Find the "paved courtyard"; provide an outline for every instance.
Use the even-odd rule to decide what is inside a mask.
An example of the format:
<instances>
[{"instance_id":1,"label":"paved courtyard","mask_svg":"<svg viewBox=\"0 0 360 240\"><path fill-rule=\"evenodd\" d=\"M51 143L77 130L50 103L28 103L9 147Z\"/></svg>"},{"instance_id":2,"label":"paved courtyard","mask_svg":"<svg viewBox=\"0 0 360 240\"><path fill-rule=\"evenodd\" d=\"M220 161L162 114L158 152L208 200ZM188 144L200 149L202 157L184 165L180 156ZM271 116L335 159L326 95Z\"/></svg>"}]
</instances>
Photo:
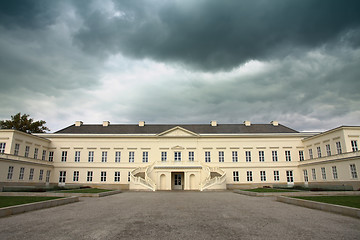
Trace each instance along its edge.
<instances>
[{"instance_id":1,"label":"paved courtyard","mask_svg":"<svg viewBox=\"0 0 360 240\"><path fill-rule=\"evenodd\" d=\"M224 192L128 192L101 198L83 198L77 203L0 218L0 239L104 239L360 239L360 220L353 218L273 201L272 198L250 197L226 191Z\"/></svg>"}]
</instances>

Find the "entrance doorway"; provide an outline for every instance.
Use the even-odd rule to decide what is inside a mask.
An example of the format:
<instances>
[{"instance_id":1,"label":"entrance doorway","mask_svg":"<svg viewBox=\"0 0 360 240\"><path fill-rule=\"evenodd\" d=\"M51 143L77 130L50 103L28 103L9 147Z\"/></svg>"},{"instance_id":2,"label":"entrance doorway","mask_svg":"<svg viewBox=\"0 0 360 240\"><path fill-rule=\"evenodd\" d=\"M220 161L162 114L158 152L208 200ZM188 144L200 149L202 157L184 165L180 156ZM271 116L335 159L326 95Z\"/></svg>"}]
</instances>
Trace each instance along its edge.
<instances>
[{"instance_id":1,"label":"entrance doorway","mask_svg":"<svg viewBox=\"0 0 360 240\"><path fill-rule=\"evenodd\" d=\"M172 190L183 190L184 188L184 172L173 172L172 175Z\"/></svg>"}]
</instances>

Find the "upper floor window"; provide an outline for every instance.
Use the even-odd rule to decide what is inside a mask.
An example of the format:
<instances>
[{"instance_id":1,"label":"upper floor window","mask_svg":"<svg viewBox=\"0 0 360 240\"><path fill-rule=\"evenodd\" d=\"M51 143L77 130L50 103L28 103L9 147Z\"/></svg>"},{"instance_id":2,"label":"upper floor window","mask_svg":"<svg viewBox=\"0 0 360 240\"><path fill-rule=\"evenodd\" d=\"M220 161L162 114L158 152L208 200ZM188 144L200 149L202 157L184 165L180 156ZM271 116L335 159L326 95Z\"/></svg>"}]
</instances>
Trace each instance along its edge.
<instances>
[{"instance_id":1,"label":"upper floor window","mask_svg":"<svg viewBox=\"0 0 360 240\"><path fill-rule=\"evenodd\" d=\"M299 150L299 159L300 161L304 161L304 152L301 150Z\"/></svg>"},{"instance_id":2,"label":"upper floor window","mask_svg":"<svg viewBox=\"0 0 360 240\"><path fill-rule=\"evenodd\" d=\"M107 162L107 151L102 151L102 162Z\"/></svg>"},{"instance_id":3,"label":"upper floor window","mask_svg":"<svg viewBox=\"0 0 360 240\"><path fill-rule=\"evenodd\" d=\"M350 164L351 177L354 179L357 179L358 177L356 168L355 164Z\"/></svg>"},{"instance_id":4,"label":"upper floor window","mask_svg":"<svg viewBox=\"0 0 360 240\"><path fill-rule=\"evenodd\" d=\"M174 152L174 161L181 161L181 152Z\"/></svg>"},{"instance_id":5,"label":"upper floor window","mask_svg":"<svg viewBox=\"0 0 360 240\"><path fill-rule=\"evenodd\" d=\"M313 153L312 149L309 149L309 158L312 159L313 159Z\"/></svg>"},{"instance_id":6,"label":"upper floor window","mask_svg":"<svg viewBox=\"0 0 360 240\"><path fill-rule=\"evenodd\" d=\"M42 153L42 160L45 160L46 158L46 150L43 150Z\"/></svg>"},{"instance_id":7,"label":"upper floor window","mask_svg":"<svg viewBox=\"0 0 360 240\"><path fill-rule=\"evenodd\" d=\"M14 155L18 155L19 153L20 144L16 143L15 146L14 151Z\"/></svg>"},{"instance_id":8,"label":"upper floor window","mask_svg":"<svg viewBox=\"0 0 360 240\"><path fill-rule=\"evenodd\" d=\"M210 152L208 151L206 151L205 154L205 162L211 162Z\"/></svg>"},{"instance_id":9,"label":"upper floor window","mask_svg":"<svg viewBox=\"0 0 360 240\"><path fill-rule=\"evenodd\" d=\"M167 152L163 152L165 151L161 152L161 160L162 162L166 162L167 160Z\"/></svg>"},{"instance_id":10,"label":"upper floor window","mask_svg":"<svg viewBox=\"0 0 360 240\"><path fill-rule=\"evenodd\" d=\"M130 152L129 153L129 162L134 162L134 152L132 151Z\"/></svg>"},{"instance_id":11,"label":"upper floor window","mask_svg":"<svg viewBox=\"0 0 360 240\"><path fill-rule=\"evenodd\" d=\"M259 151L259 162L264 162L264 151Z\"/></svg>"},{"instance_id":12,"label":"upper floor window","mask_svg":"<svg viewBox=\"0 0 360 240\"><path fill-rule=\"evenodd\" d=\"M61 163L62 162L66 162L67 158L67 151L62 151Z\"/></svg>"},{"instance_id":13,"label":"upper floor window","mask_svg":"<svg viewBox=\"0 0 360 240\"><path fill-rule=\"evenodd\" d=\"M0 143L0 153L4 153L5 151L5 149L6 143Z\"/></svg>"},{"instance_id":14,"label":"upper floor window","mask_svg":"<svg viewBox=\"0 0 360 240\"><path fill-rule=\"evenodd\" d=\"M34 150L34 159L37 159L38 157L38 150L40 149L36 148Z\"/></svg>"},{"instance_id":15,"label":"upper floor window","mask_svg":"<svg viewBox=\"0 0 360 240\"><path fill-rule=\"evenodd\" d=\"M341 143L340 142L336 142L337 154L341 154L342 152Z\"/></svg>"},{"instance_id":16,"label":"upper floor window","mask_svg":"<svg viewBox=\"0 0 360 240\"><path fill-rule=\"evenodd\" d=\"M93 162L94 160L94 151L89 151L88 158L88 162Z\"/></svg>"},{"instance_id":17,"label":"upper floor window","mask_svg":"<svg viewBox=\"0 0 360 240\"><path fill-rule=\"evenodd\" d=\"M121 152L120 151L116 151L115 154L115 162L120 162L121 158Z\"/></svg>"},{"instance_id":18,"label":"upper floor window","mask_svg":"<svg viewBox=\"0 0 360 240\"><path fill-rule=\"evenodd\" d=\"M80 162L80 151L75 151L75 162Z\"/></svg>"},{"instance_id":19,"label":"upper floor window","mask_svg":"<svg viewBox=\"0 0 360 240\"><path fill-rule=\"evenodd\" d=\"M278 156L277 151L272 151L272 160L275 162L279 161L278 160Z\"/></svg>"},{"instance_id":20,"label":"upper floor window","mask_svg":"<svg viewBox=\"0 0 360 240\"><path fill-rule=\"evenodd\" d=\"M232 161L234 162L238 162L238 152L236 151L232 151Z\"/></svg>"},{"instance_id":21,"label":"upper floor window","mask_svg":"<svg viewBox=\"0 0 360 240\"><path fill-rule=\"evenodd\" d=\"M266 172L264 171L260 171L260 180L262 181L266 181Z\"/></svg>"},{"instance_id":22,"label":"upper floor window","mask_svg":"<svg viewBox=\"0 0 360 240\"><path fill-rule=\"evenodd\" d=\"M245 151L246 158L246 162L251 162L251 152L249 151Z\"/></svg>"},{"instance_id":23,"label":"upper floor window","mask_svg":"<svg viewBox=\"0 0 360 240\"><path fill-rule=\"evenodd\" d=\"M148 162L148 152L146 151L144 152L143 153L143 162Z\"/></svg>"},{"instance_id":24,"label":"upper floor window","mask_svg":"<svg viewBox=\"0 0 360 240\"><path fill-rule=\"evenodd\" d=\"M195 152L191 151L189 153L189 161L193 162L194 160L194 153Z\"/></svg>"},{"instance_id":25,"label":"upper floor window","mask_svg":"<svg viewBox=\"0 0 360 240\"><path fill-rule=\"evenodd\" d=\"M53 151L49 151L49 156L48 160L49 162L53 162L54 152Z\"/></svg>"},{"instance_id":26,"label":"upper floor window","mask_svg":"<svg viewBox=\"0 0 360 240\"><path fill-rule=\"evenodd\" d=\"M290 151L285 151L286 162L287 161L291 161L291 155Z\"/></svg>"},{"instance_id":27,"label":"upper floor window","mask_svg":"<svg viewBox=\"0 0 360 240\"><path fill-rule=\"evenodd\" d=\"M239 172L237 171L233 171L233 180L234 182L238 182L239 180Z\"/></svg>"},{"instance_id":28,"label":"upper floor window","mask_svg":"<svg viewBox=\"0 0 360 240\"><path fill-rule=\"evenodd\" d=\"M317 152L318 158L321 158L322 154L321 156L321 149L319 145L317 148Z\"/></svg>"},{"instance_id":29,"label":"upper floor window","mask_svg":"<svg viewBox=\"0 0 360 240\"><path fill-rule=\"evenodd\" d=\"M326 171L325 167L323 167L321 168L322 178L324 180L326 180Z\"/></svg>"},{"instance_id":30,"label":"upper floor window","mask_svg":"<svg viewBox=\"0 0 360 240\"><path fill-rule=\"evenodd\" d=\"M26 146L25 148L25 152L24 156L27 157L29 157L30 147L31 146Z\"/></svg>"},{"instance_id":31,"label":"upper floor window","mask_svg":"<svg viewBox=\"0 0 360 240\"><path fill-rule=\"evenodd\" d=\"M326 148L327 156L331 156L331 151L330 144L326 144Z\"/></svg>"},{"instance_id":32,"label":"upper floor window","mask_svg":"<svg viewBox=\"0 0 360 240\"><path fill-rule=\"evenodd\" d=\"M358 149L357 140L352 140L351 143L353 153L354 152L358 151Z\"/></svg>"},{"instance_id":33,"label":"upper floor window","mask_svg":"<svg viewBox=\"0 0 360 240\"><path fill-rule=\"evenodd\" d=\"M224 162L224 151L219 151L219 162Z\"/></svg>"}]
</instances>

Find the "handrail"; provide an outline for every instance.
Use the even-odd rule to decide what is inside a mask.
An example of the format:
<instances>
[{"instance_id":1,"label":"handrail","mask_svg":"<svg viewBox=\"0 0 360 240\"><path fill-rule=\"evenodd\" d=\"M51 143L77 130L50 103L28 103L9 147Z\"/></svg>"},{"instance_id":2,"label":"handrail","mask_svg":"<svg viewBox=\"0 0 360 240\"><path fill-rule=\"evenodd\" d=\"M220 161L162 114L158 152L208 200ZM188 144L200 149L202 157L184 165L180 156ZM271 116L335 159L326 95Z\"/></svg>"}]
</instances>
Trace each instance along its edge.
<instances>
[{"instance_id":1,"label":"handrail","mask_svg":"<svg viewBox=\"0 0 360 240\"><path fill-rule=\"evenodd\" d=\"M209 173L207 177L202 183L200 189L202 191L216 184L223 184L226 179L225 180L226 174L227 173L218 167L209 167L204 165L204 166L208 172ZM211 172L215 172L222 176L217 176L213 178L211 178Z\"/></svg>"},{"instance_id":2,"label":"handrail","mask_svg":"<svg viewBox=\"0 0 360 240\"><path fill-rule=\"evenodd\" d=\"M146 167L139 167L130 172L130 180L134 183L139 184L139 183L143 185L153 191L157 190L156 189L156 185L155 182L147 175L152 171L154 164L154 163ZM145 176L145 178L143 178L139 176L136 177L135 175L141 172L144 172Z\"/></svg>"}]
</instances>

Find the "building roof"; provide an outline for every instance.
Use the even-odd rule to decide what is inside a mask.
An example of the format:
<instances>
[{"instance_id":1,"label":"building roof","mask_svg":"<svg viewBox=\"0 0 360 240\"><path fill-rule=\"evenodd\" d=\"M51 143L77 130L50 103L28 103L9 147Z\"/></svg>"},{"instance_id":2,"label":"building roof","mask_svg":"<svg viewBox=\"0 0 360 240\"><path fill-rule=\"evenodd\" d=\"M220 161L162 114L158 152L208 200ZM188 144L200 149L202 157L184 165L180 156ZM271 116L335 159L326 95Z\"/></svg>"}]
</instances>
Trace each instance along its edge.
<instances>
[{"instance_id":1,"label":"building roof","mask_svg":"<svg viewBox=\"0 0 360 240\"><path fill-rule=\"evenodd\" d=\"M298 131L292 129L282 125L275 126L271 124L251 124L250 126L246 126L243 124L219 124L216 126L212 126L209 124L147 124L142 127L136 124L131 125L123 124L112 124L108 126L104 126L101 124L84 124L80 126L71 125L54 133L57 134L159 134L176 127L180 127L195 133L200 134L250 134L273 133L298 133Z\"/></svg>"}]
</instances>

